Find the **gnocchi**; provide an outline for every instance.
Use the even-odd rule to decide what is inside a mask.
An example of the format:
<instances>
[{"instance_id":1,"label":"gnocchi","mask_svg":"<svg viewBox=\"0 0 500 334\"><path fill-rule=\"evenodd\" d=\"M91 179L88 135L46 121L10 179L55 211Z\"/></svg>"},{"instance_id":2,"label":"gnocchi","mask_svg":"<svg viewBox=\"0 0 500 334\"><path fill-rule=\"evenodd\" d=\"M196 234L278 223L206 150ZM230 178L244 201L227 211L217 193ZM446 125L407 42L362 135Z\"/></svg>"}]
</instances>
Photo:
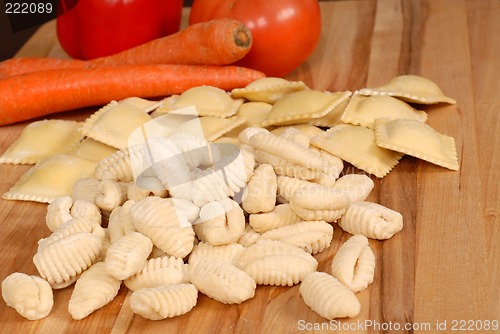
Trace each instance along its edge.
<instances>
[{"instance_id":1,"label":"gnocchi","mask_svg":"<svg viewBox=\"0 0 500 334\"><path fill-rule=\"evenodd\" d=\"M370 176L359 174L342 175L345 161L377 177L384 177L406 153L451 169L459 169L453 140L424 125L427 115L402 101L422 103L453 102L427 81L415 76L405 76L379 88L331 93L311 90L301 82L292 82L279 78L264 78L229 94L214 87L195 87L182 94L158 101L130 98L119 102L113 101L86 120L80 131L73 131L70 137L78 141L34 167L4 198L48 202L46 222L52 234L40 240L33 261L41 277L23 275L5 279L6 302L24 316L35 319L46 316L53 306L47 298L52 291L76 283L67 309L74 319L82 319L115 298L122 280L131 292L130 305L134 313L148 319L158 320L184 314L196 306L198 291L224 304L238 304L253 297L258 285L290 286L300 284L299 291L305 303L323 318L354 317L360 312L360 305L354 293L364 290L374 281L375 257L366 238L388 239L403 228L402 214L366 200L375 185ZM318 272L318 260L312 256L326 250L334 239L332 222L354 235L339 248L330 266L331 274ZM67 158L78 165L75 171L64 173L64 187L49 194L43 187L57 178L60 171L68 166L61 161ZM40 296L39 304L21 305L13 300L21 294L13 283L29 287L29 298ZM126 141L130 133L134 140L150 131L155 135L142 145ZM170 115L176 126L157 132L155 127ZM114 122L118 116L127 118L123 128L116 128ZM198 115L184 114L194 110L186 105L197 105ZM418 140L414 147L408 148L409 138ZM81 127L78 123L66 123L71 128ZM387 109L371 111L374 107Z\"/></svg>"},{"instance_id":2,"label":"gnocchi","mask_svg":"<svg viewBox=\"0 0 500 334\"><path fill-rule=\"evenodd\" d=\"M74 320L81 320L96 310L102 307L112 301L118 293L121 284L120 280L115 278L106 272L104 262L98 262L93 265L80 276L77 280L69 301L68 310Z\"/></svg>"},{"instance_id":3,"label":"gnocchi","mask_svg":"<svg viewBox=\"0 0 500 334\"><path fill-rule=\"evenodd\" d=\"M190 280L198 289L201 292L213 299L225 304L239 304L253 297L255 293L256 283L252 277L246 272L238 268L231 263L224 260L209 258L201 258L190 264Z\"/></svg>"},{"instance_id":4,"label":"gnocchi","mask_svg":"<svg viewBox=\"0 0 500 334\"><path fill-rule=\"evenodd\" d=\"M148 257L152 250L153 245L151 240L138 232L133 232L123 236L109 247L104 263L106 272L118 280L124 280L139 272L143 267Z\"/></svg>"},{"instance_id":5,"label":"gnocchi","mask_svg":"<svg viewBox=\"0 0 500 334\"><path fill-rule=\"evenodd\" d=\"M403 227L403 219L400 213L376 203L363 201L352 203L347 209L345 215L342 216L338 223L341 228L345 231L352 234L360 234L370 238L383 240L391 238L396 233L400 231Z\"/></svg>"},{"instance_id":6,"label":"gnocchi","mask_svg":"<svg viewBox=\"0 0 500 334\"><path fill-rule=\"evenodd\" d=\"M355 294L349 289L332 276L323 272L313 272L306 276L299 289L300 294L303 299L304 303L321 316L330 320L337 318L344 318L346 317L353 318L360 313L361 306Z\"/></svg>"},{"instance_id":7,"label":"gnocchi","mask_svg":"<svg viewBox=\"0 0 500 334\"><path fill-rule=\"evenodd\" d=\"M166 285L175 284L188 283L188 265L184 263L182 259L169 256L163 256L155 258L149 259L144 265L140 271L132 276L124 280L124 283L129 290L134 291L145 288L152 288Z\"/></svg>"},{"instance_id":8,"label":"gnocchi","mask_svg":"<svg viewBox=\"0 0 500 334\"><path fill-rule=\"evenodd\" d=\"M190 311L197 304L198 291L193 284L185 283L155 287L153 288L144 288L133 292L130 299L130 306L134 313L150 320L160 320L177 316L184 314Z\"/></svg>"},{"instance_id":9,"label":"gnocchi","mask_svg":"<svg viewBox=\"0 0 500 334\"><path fill-rule=\"evenodd\" d=\"M79 232L45 244L39 248L33 259L35 265L42 278L46 279L54 289L58 289L63 288L73 283L81 273L98 260L103 242L102 238L89 232Z\"/></svg>"},{"instance_id":10,"label":"gnocchi","mask_svg":"<svg viewBox=\"0 0 500 334\"><path fill-rule=\"evenodd\" d=\"M355 293L364 290L373 282L375 267L375 256L369 245L368 240L364 235L354 235L345 242L338 250L333 259L331 266L331 274Z\"/></svg>"},{"instance_id":11,"label":"gnocchi","mask_svg":"<svg viewBox=\"0 0 500 334\"><path fill-rule=\"evenodd\" d=\"M2 296L7 305L13 308L21 315L27 319L32 320L38 320L46 317L51 312L54 302L52 289L48 282L41 278L33 275L31 276L21 273L16 272L8 276L3 280L1 285L2 289Z\"/></svg>"},{"instance_id":12,"label":"gnocchi","mask_svg":"<svg viewBox=\"0 0 500 334\"><path fill-rule=\"evenodd\" d=\"M244 250L240 256L236 259L237 266L245 271L254 279L257 284L266 285L287 286L291 286L300 282L307 274L316 271L318 263L316 259L311 255L298 247L279 241L267 240L258 242Z\"/></svg>"}]
</instances>

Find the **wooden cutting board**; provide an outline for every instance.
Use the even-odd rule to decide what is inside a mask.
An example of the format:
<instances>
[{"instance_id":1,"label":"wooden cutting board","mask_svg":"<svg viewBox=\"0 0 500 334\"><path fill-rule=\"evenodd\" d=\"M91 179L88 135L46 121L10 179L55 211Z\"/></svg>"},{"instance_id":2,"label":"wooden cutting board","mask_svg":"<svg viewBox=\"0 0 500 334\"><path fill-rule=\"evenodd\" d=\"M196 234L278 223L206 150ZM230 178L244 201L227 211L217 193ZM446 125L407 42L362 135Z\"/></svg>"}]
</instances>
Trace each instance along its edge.
<instances>
[{"instance_id":1,"label":"wooden cutting board","mask_svg":"<svg viewBox=\"0 0 500 334\"><path fill-rule=\"evenodd\" d=\"M500 227L499 223L500 135L500 84L500 2L496 0L369 0L321 2L323 25L320 43L314 55L287 78L302 80L313 89L335 91L377 86L400 74L418 74L434 80L447 95L458 100L455 106L442 105L423 108L429 115L428 123L438 131L455 138L461 171L450 171L410 157L404 157L394 171L382 179L375 179L375 188L369 199L403 213L404 229L388 241L369 241L377 257L375 281L367 290L358 294L362 309L358 318L329 323L304 305L297 287L259 287L254 298L240 305L223 305L200 294L197 305L189 314L155 323L134 315L129 306L130 295L124 286L113 302L81 321L73 321L66 309L72 288L54 291L55 304L51 314L41 321L28 321L0 301L0 330L6 333L59 333L63 332L110 333L136 332L147 333L276 333L313 332L335 332L340 325L348 333L400 332L409 324L405 332L442 333L458 329L478 329L500 319ZM49 232L44 223L46 204L0 200L0 280L13 272L37 273L32 261L38 239L48 236ZM17 55L65 57L56 39L54 21L42 26ZM320 270L327 271L337 248L350 236L336 227L331 247L317 256ZM29 166L0 165L0 193L7 191ZM27 123L0 127L0 153L12 144ZM93 111L60 113L56 118L82 120ZM484 329L475 332L495 333Z\"/></svg>"}]
</instances>

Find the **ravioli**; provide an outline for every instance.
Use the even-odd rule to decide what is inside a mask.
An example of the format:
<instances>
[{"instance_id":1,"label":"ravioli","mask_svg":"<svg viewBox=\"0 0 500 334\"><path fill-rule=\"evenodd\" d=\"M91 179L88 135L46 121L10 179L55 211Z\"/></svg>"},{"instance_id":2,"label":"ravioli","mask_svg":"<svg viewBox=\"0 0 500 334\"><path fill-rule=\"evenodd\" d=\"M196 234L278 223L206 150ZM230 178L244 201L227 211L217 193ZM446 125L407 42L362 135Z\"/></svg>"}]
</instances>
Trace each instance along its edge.
<instances>
[{"instance_id":1,"label":"ravioli","mask_svg":"<svg viewBox=\"0 0 500 334\"><path fill-rule=\"evenodd\" d=\"M50 157L42 161L25 173L10 190L3 195L3 199L14 200L34 201L36 202L49 203L56 198L67 195L71 196L74 183L80 179L85 178L92 177L96 166L96 162L64 154L59 154Z\"/></svg>"},{"instance_id":2,"label":"ravioli","mask_svg":"<svg viewBox=\"0 0 500 334\"><path fill-rule=\"evenodd\" d=\"M262 122L261 126L266 127L272 125L289 125L309 122L324 116L333 110L349 96L352 95L350 91L333 93L329 92L323 92L315 90L304 90L285 95L274 104L270 112L268 119Z\"/></svg>"},{"instance_id":3,"label":"ravioli","mask_svg":"<svg viewBox=\"0 0 500 334\"><path fill-rule=\"evenodd\" d=\"M219 88L211 86L197 86L187 90L180 95L174 95L164 100L164 105L156 111L159 113L167 113L190 106L195 106L199 116L212 116L224 118L234 116L237 112L239 108L244 101L243 99L234 99L225 91Z\"/></svg>"},{"instance_id":4,"label":"ravioli","mask_svg":"<svg viewBox=\"0 0 500 334\"><path fill-rule=\"evenodd\" d=\"M98 162L101 160L110 156L118 150L115 148L90 138L85 138L85 139L73 146L66 154L77 156L76 157Z\"/></svg>"},{"instance_id":5,"label":"ravioli","mask_svg":"<svg viewBox=\"0 0 500 334\"><path fill-rule=\"evenodd\" d=\"M413 75L403 75L394 78L384 85L376 88L365 88L358 91L360 95L386 95L393 96L408 102L423 104L430 104L443 103L456 104L455 100L444 95L438 85L429 79L421 76Z\"/></svg>"},{"instance_id":6,"label":"ravioli","mask_svg":"<svg viewBox=\"0 0 500 334\"><path fill-rule=\"evenodd\" d=\"M35 164L52 155L67 152L68 148L80 141L84 137L76 130L81 127L82 123L73 121L61 120L42 120L31 123L24 128L19 137L5 152L0 158L0 163L21 164Z\"/></svg>"},{"instance_id":7,"label":"ravioli","mask_svg":"<svg viewBox=\"0 0 500 334\"><path fill-rule=\"evenodd\" d=\"M378 119L375 123L376 144L380 147L407 154L432 163L452 170L458 170L459 168L454 138L442 134L436 131L428 125L414 120L408 120L404 119L389 121L385 119Z\"/></svg>"},{"instance_id":8,"label":"ravioli","mask_svg":"<svg viewBox=\"0 0 500 334\"><path fill-rule=\"evenodd\" d=\"M120 149L127 147L129 135L137 128L153 119L143 109L131 104L112 101L88 118L80 129L83 135L113 147Z\"/></svg>"},{"instance_id":9,"label":"ravioli","mask_svg":"<svg viewBox=\"0 0 500 334\"><path fill-rule=\"evenodd\" d=\"M285 95L295 92L309 89L303 81L290 81L282 78L274 77L263 77L252 82L243 88L236 88L231 91L231 95L235 98L244 98L249 101L264 102L273 104Z\"/></svg>"},{"instance_id":10,"label":"ravioli","mask_svg":"<svg viewBox=\"0 0 500 334\"><path fill-rule=\"evenodd\" d=\"M336 156L369 173L381 178L388 174L399 161L403 155L403 153L393 151L377 146L375 142L375 136L374 131L365 127L343 124L330 129L323 134L312 137L311 144L324 150Z\"/></svg>"},{"instance_id":11,"label":"ravioli","mask_svg":"<svg viewBox=\"0 0 500 334\"><path fill-rule=\"evenodd\" d=\"M427 119L427 114L423 111L416 110L406 103L396 98L389 96L362 96L354 93L340 119L346 123L364 126L373 129L374 127L374 122L377 118L398 119L413 119L424 123Z\"/></svg>"}]
</instances>

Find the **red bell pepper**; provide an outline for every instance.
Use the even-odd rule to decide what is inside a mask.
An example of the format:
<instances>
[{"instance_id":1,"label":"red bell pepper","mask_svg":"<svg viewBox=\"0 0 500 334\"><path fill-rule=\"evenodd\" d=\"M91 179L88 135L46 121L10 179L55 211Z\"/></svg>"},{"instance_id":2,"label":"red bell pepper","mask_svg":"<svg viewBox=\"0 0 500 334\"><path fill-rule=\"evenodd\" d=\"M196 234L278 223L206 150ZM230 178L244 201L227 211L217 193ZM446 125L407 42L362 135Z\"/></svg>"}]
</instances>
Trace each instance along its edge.
<instances>
[{"instance_id":1,"label":"red bell pepper","mask_svg":"<svg viewBox=\"0 0 500 334\"><path fill-rule=\"evenodd\" d=\"M110 55L167 35L177 32L180 28L180 23L182 14L183 0L79 0L75 6L57 18L57 34L60 44L69 56L78 59L90 59ZM63 8L68 1L60 0L59 9Z\"/></svg>"}]
</instances>

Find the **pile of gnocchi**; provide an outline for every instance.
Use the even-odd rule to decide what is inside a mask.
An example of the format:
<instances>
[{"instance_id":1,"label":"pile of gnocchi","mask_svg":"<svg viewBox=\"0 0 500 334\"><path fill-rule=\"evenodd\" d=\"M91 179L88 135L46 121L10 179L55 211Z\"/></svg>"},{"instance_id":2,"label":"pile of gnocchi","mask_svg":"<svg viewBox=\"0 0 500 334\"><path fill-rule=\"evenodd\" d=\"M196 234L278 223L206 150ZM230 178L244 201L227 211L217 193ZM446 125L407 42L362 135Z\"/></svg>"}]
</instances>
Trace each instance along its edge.
<instances>
[{"instance_id":1,"label":"pile of gnocchi","mask_svg":"<svg viewBox=\"0 0 500 334\"><path fill-rule=\"evenodd\" d=\"M361 307L356 295L373 283L376 261L367 239L387 240L404 228L401 213L366 200L375 184L367 174L343 174L345 161L376 177L384 177L406 153L450 169L459 169L453 138L440 134L425 124L426 113L414 110L408 103L454 103L430 80L415 76L402 76L379 88L348 92L321 92L310 89L303 83L276 78L263 78L230 93L206 86L192 88L180 95L156 101L133 98L112 102L82 122L47 120L32 123L0 158L0 163L36 164L2 197L6 199L35 201L49 203L45 220L51 234L38 242L38 250L32 258L39 275L13 273L2 281L2 296L6 303L29 320L45 318L53 307L53 290L74 286L67 310L75 320L82 319L112 301L123 283L131 291L130 306L134 313L151 320L160 320L185 314L196 306L199 292L224 304L239 304L254 297L258 285L290 286L300 284L299 291L305 304L326 319L357 317ZM319 272L315 255L328 249L332 243L334 223L352 236L337 251L327 272ZM188 114L194 105L196 115Z\"/></svg>"}]
</instances>

